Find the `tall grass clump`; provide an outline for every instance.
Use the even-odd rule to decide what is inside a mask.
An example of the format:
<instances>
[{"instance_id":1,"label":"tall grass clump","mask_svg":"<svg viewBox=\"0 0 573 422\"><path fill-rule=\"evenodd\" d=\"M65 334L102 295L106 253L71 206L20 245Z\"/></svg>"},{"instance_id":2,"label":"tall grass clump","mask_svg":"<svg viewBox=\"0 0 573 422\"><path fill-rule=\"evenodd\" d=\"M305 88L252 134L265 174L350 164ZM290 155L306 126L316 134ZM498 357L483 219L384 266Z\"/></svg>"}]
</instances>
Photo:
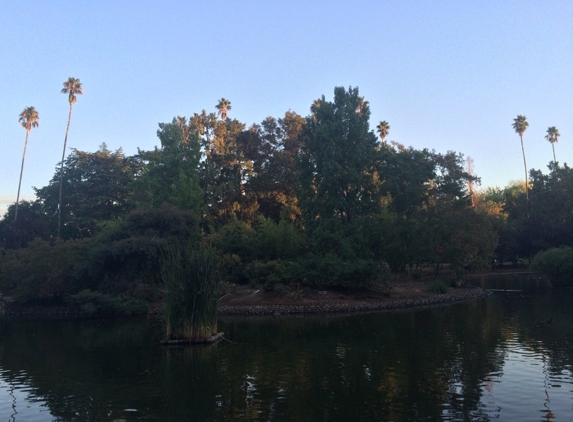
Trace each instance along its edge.
<instances>
[{"instance_id":1,"label":"tall grass clump","mask_svg":"<svg viewBox=\"0 0 573 422\"><path fill-rule=\"evenodd\" d=\"M219 286L221 279L221 273L214 250L203 247L193 249L189 246L174 245L168 250L162 269L162 276L166 292L164 313L166 334L166 341L186 341L193 342L194 340L210 338L217 333L217 319Z\"/></svg>"}]
</instances>

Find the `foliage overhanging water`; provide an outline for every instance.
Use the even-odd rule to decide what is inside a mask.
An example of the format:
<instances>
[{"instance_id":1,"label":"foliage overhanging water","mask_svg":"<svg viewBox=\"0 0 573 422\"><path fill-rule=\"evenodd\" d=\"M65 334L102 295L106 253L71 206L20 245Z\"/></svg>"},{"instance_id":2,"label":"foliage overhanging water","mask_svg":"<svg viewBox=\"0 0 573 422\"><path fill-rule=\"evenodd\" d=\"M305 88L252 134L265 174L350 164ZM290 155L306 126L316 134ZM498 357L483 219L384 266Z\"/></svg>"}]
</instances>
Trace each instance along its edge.
<instances>
[{"instance_id":1,"label":"foliage overhanging water","mask_svg":"<svg viewBox=\"0 0 573 422\"><path fill-rule=\"evenodd\" d=\"M160 347L161 326L145 320L37 321L0 321L0 419L16 421L87 420L262 420L332 421L365 420L393 421L442 420L568 420L573 412L573 345L571 291L525 291L497 292L485 300L423 310L324 318L226 319L219 323L228 340L209 347ZM532 285L520 281L519 289Z\"/></svg>"}]
</instances>

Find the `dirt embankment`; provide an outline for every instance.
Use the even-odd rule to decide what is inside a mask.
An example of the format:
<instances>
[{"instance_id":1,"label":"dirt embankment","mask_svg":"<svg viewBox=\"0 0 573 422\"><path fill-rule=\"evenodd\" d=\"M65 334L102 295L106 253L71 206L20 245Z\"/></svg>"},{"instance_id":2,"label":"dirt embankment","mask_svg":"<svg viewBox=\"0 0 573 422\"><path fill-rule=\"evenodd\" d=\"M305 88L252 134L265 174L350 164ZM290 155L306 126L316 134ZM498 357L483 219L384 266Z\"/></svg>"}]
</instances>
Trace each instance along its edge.
<instances>
[{"instance_id":1,"label":"dirt embankment","mask_svg":"<svg viewBox=\"0 0 573 422\"><path fill-rule=\"evenodd\" d=\"M467 287L451 288L446 294L439 294L428 291L427 282L415 281L403 281L393 284L389 290L378 291L374 290L351 293L344 293L336 291L314 291L292 290L283 293L267 292L244 286L231 287L220 301L219 314L224 315L277 315L300 314L322 314L368 312L424 307L482 298L487 296L488 292L478 287L471 286Z\"/></svg>"},{"instance_id":2,"label":"dirt embankment","mask_svg":"<svg viewBox=\"0 0 573 422\"><path fill-rule=\"evenodd\" d=\"M295 288L287 288L281 292L268 292L248 286L230 286L220 300L219 314L247 316L307 314L335 314L382 311L424 307L482 298L488 295L487 291L474 286L450 288L446 294L433 293L429 291L427 282L406 280L393 283L387 288L355 292L342 292L334 290L320 291ZM2 301L0 308L0 317L59 317L70 318L82 316L77 309L66 307L24 306Z\"/></svg>"}]
</instances>

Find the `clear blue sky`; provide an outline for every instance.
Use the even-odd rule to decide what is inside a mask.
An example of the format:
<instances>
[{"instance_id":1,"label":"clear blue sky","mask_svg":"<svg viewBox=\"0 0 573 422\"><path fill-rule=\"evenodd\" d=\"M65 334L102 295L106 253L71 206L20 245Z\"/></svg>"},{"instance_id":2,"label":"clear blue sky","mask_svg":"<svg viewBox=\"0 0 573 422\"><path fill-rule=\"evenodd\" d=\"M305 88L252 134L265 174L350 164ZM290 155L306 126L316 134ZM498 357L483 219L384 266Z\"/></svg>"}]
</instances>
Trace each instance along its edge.
<instances>
[{"instance_id":1,"label":"clear blue sky","mask_svg":"<svg viewBox=\"0 0 573 422\"><path fill-rule=\"evenodd\" d=\"M384 119L391 124L389 139L418 148L458 151L474 159L475 173L482 178L482 186L503 186L524 176L519 138L510 125L518 114L526 115L530 125L524 137L528 168L545 169L552 156L550 145L544 138L548 126L556 126L562 135L556 147L558 161L573 163L573 4L570 0L403 1L228 1L208 2L101 1L0 2L0 215L15 200L25 133L17 118L24 107L34 105L40 114L40 127L30 133L22 186L22 198L33 199L32 186L44 187L53 175L62 152L68 109L67 97L59 93L63 82L71 76L81 79L85 91L75 104L67 147L94 152L103 141L113 150L122 147L127 155L155 147L157 123L170 121L176 115L188 116L205 109L211 112L220 97L232 100L231 116L249 125L270 116L279 117L290 109L306 117L313 101L322 95L331 100L335 86L358 86L371 107L371 128Z\"/></svg>"}]
</instances>

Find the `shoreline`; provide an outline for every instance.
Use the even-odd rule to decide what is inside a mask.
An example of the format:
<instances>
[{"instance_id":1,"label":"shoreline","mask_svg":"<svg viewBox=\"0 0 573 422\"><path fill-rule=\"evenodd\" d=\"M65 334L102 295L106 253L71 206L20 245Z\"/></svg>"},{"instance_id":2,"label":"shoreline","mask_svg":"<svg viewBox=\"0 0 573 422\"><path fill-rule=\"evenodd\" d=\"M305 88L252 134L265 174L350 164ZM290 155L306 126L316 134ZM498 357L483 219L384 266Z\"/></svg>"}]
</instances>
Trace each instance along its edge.
<instances>
[{"instance_id":1,"label":"shoreline","mask_svg":"<svg viewBox=\"0 0 573 422\"><path fill-rule=\"evenodd\" d=\"M389 295L364 298L349 296L328 297L322 296L316 296L299 300L268 300L262 299L256 303L246 304L241 302L221 304L218 311L219 317L236 316L250 317L265 316L284 316L295 315L299 316L312 315L337 315L409 310L445 305L487 298L492 292L479 287L471 286L451 290L444 294L421 292L412 292L406 297ZM0 320L16 319L43 318L83 319L104 318L149 317L155 313L126 316L122 315L82 315L79 310L66 307L32 306L7 306L0 316Z\"/></svg>"},{"instance_id":2,"label":"shoreline","mask_svg":"<svg viewBox=\"0 0 573 422\"><path fill-rule=\"evenodd\" d=\"M395 311L425 308L487 298L492 292L478 287L470 287L453 290L445 294L420 295L419 297L399 298L386 298L369 300L327 301L322 302L318 300L310 301L306 303L284 303L249 305L219 305L219 316L257 316L310 315L353 314L376 312Z\"/></svg>"}]
</instances>

